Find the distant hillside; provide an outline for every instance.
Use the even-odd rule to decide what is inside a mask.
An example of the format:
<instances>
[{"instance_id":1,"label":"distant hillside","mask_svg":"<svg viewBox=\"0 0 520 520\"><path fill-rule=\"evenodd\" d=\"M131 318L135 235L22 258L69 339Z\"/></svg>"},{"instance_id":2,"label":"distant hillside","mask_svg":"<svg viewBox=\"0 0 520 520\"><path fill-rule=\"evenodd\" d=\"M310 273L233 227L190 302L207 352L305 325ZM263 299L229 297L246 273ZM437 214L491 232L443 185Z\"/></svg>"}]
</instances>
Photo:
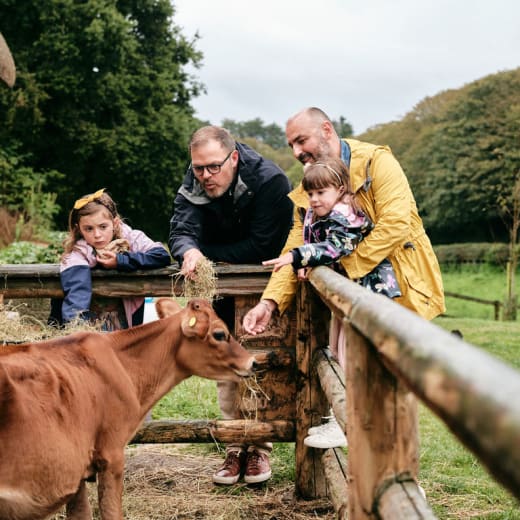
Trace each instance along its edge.
<instances>
[{"instance_id":1,"label":"distant hillside","mask_svg":"<svg viewBox=\"0 0 520 520\"><path fill-rule=\"evenodd\" d=\"M444 91L435 96L425 98L400 120L376 126L356 137L371 142L389 145L405 170L417 200L420 212L432 240L437 243L507 240L508 211L512 206L512 191L515 180L520 180L520 68L483 77L456 90Z\"/></svg>"}]
</instances>

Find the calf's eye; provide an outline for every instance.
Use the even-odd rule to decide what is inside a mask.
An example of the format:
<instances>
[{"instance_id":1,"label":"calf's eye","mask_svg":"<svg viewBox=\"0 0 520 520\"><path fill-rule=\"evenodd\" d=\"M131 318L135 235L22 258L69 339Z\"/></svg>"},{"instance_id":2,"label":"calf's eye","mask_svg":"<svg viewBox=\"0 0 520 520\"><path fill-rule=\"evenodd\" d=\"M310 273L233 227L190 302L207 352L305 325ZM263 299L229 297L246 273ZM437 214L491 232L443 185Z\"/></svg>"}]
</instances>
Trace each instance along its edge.
<instances>
[{"instance_id":1,"label":"calf's eye","mask_svg":"<svg viewBox=\"0 0 520 520\"><path fill-rule=\"evenodd\" d=\"M213 334L214 339L218 341L222 341L227 339L227 336L226 332L222 331L215 331Z\"/></svg>"}]
</instances>

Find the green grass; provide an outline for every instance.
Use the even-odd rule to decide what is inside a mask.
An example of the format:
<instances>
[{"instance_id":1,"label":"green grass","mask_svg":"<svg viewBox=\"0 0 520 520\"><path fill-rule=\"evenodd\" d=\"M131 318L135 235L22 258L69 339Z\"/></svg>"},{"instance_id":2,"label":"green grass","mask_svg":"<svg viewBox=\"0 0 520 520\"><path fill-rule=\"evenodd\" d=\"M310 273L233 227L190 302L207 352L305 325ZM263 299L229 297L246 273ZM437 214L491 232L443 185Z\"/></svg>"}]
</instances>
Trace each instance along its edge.
<instances>
[{"instance_id":1,"label":"green grass","mask_svg":"<svg viewBox=\"0 0 520 520\"><path fill-rule=\"evenodd\" d=\"M520 504L490 476L476 458L460 443L440 420L425 407L420 405L420 414L421 456L420 454L421 482L427 493L428 499L438 517L443 519L462 518L473 518L491 520L520 520ZM466 341L484 350L519 370L520 370L520 322L506 322L469 318L438 318L433 322L447 330L460 329Z\"/></svg>"},{"instance_id":2,"label":"green grass","mask_svg":"<svg viewBox=\"0 0 520 520\"><path fill-rule=\"evenodd\" d=\"M504 269L484 264L465 264L460 266L442 267L442 274L444 285L446 291L488 300L496 300L503 302L506 296L506 274ZM452 297L446 297L447 315L454 317L468 317L494 320L494 307L490 305L472 302ZM516 279L520 280L519 272Z\"/></svg>"},{"instance_id":3,"label":"green grass","mask_svg":"<svg viewBox=\"0 0 520 520\"><path fill-rule=\"evenodd\" d=\"M420 433L421 439L420 462L420 480L435 514L439 519L520 520L520 504L511 494L495 482L475 457L459 442L442 422L424 406L420 404ZM494 321L491 307L449 298L447 302L447 316L434 319L435 324L447 330L459 329L464 335L464 340L489 352L520 371L520 321L510 322ZM154 417L193 418L215 418L219 415L214 382L193 377L178 386L154 408ZM467 266L462 269L443 270L443 276L446 290L488 299L504 299L505 274L497 269L484 266ZM294 481L294 443L275 444L272 457L273 473L273 483ZM217 445L194 445L188 449L203 453L220 449Z\"/></svg>"}]
</instances>

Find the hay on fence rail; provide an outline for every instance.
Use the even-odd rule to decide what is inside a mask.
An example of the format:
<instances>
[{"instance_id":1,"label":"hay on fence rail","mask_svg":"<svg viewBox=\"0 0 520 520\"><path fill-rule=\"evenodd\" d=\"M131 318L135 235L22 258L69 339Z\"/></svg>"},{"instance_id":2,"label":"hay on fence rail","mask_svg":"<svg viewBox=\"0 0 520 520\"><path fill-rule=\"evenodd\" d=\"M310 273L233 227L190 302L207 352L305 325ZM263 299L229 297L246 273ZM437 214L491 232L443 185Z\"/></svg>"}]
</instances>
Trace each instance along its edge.
<instances>
[{"instance_id":1,"label":"hay on fence rail","mask_svg":"<svg viewBox=\"0 0 520 520\"><path fill-rule=\"evenodd\" d=\"M214 265L210 260L203 256L197 263L192 277L183 277L183 286L182 297L187 299L196 298L202 298L212 302L217 294L217 277L214 269ZM175 275L175 282L183 275L179 273L180 274Z\"/></svg>"}]
</instances>

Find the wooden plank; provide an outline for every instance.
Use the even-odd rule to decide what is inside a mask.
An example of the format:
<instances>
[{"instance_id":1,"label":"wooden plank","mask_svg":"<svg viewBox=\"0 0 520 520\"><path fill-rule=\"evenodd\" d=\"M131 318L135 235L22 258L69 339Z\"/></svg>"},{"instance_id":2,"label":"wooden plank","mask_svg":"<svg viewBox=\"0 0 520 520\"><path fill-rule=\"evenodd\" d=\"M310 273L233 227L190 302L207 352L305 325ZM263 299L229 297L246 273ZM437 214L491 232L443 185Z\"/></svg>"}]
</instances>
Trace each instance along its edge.
<instances>
[{"instance_id":1,"label":"wooden plank","mask_svg":"<svg viewBox=\"0 0 520 520\"><path fill-rule=\"evenodd\" d=\"M302 283L299 289L297 299L297 329L296 354L298 373L296 407L296 494L305 498L322 497L327 496L327 488L320 450L308 448L303 442L314 416L317 423L322 416L328 415L329 406L312 365L313 350L328 344L328 333L330 318L330 314L324 305L318 304L318 300L308 283Z\"/></svg>"},{"instance_id":2,"label":"wooden plank","mask_svg":"<svg viewBox=\"0 0 520 520\"><path fill-rule=\"evenodd\" d=\"M209 443L217 441L225 443L232 442L241 442L249 444L268 441L279 442L289 442L294 441L295 433L295 427L294 422L281 420L277 421L261 422L242 420L156 420L143 424L129 443Z\"/></svg>"},{"instance_id":3,"label":"wooden plank","mask_svg":"<svg viewBox=\"0 0 520 520\"><path fill-rule=\"evenodd\" d=\"M348 516L348 486L347 463L346 456L341 448L334 448L332 449L322 450L322 462L325 472L329 495L335 511L337 515L337 520L347 520ZM395 520L397 520L401 517L395 517Z\"/></svg>"},{"instance_id":4,"label":"wooden plank","mask_svg":"<svg viewBox=\"0 0 520 520\"><path fill-rule=\"evenodd\" d=\"M384 483L385 487L374 505L374 512L379 519L383 520L414 519L419 520L434 520L437 518L419 490L417 484L409 478L402 481L398 478L389 486Z\"/></svg>"},{"instance_id":5,"label":"wooden plank","mask_svg":"<svg viewBox=\"0 0 520 520\"><path fill-rule=\"evenodd\" d=\"M315 351L314 362L321 386L333 410L335 418L343 431L346 431L346 391L345 374L335 359L331 357L330 349L318 349Z\"/></svg>"},{"instance_id":6,"label":"wooden plank","mask_svg":"<svg viewBox=\"0 0 520 520\"><path fill-rule=\"evenodd\" d=\"M92 270L93 294L108 297L123 297L151 295L156 296L167 296L180 295L182 291L182 278L176 265L161 269L136 271L131 273L124 273L113 270L96 269ZM59 277L59 264L2 264L0 268L0 293L6 298L28 298L63 297ZM218 279L217 283L218 293L223 296L261 294L270 276L270 270L258 265L242 265L216 264L215 269Z\"/></svg>"},{"instance_id":7,"label":"wooden plank","mask_svg":"<svg viewBox=\"0 0 520 520\"><path fill-rule=\"evenodd\" d=\"M418 443L417 410L415 397L382 365L372 347L366 343L364 338L349 327L347 331L347 351L346 370L347 392L347 437L349 441L349 519L354 520L370 518L376 491L380 483L397 474L407 472L416 477L418 466Z\"/></svg>"},{"instance_id":8,"label":"wooden plank","mask_svg":"<svg viewBox=\"0 0 520 520\"><path fill-rule=\"evenodd\" d=\"M296 363L294 350L295 338L295 309L293 305L282 317L278 313L274 314L266 331L255 336L246 334L242 326L243 318L250 308L256 305L259 299L257 295L243 296L239 295L234 297L235 303L235 334L243 346L254 352L258 358L265 357L266 361L265 366L256 371L256 380L253 385L250 380L239 383L237 406L245 417L254 418L261 421L269 421L279 419L295 420L296 414Z\"/></svg>"}]
</instances>

